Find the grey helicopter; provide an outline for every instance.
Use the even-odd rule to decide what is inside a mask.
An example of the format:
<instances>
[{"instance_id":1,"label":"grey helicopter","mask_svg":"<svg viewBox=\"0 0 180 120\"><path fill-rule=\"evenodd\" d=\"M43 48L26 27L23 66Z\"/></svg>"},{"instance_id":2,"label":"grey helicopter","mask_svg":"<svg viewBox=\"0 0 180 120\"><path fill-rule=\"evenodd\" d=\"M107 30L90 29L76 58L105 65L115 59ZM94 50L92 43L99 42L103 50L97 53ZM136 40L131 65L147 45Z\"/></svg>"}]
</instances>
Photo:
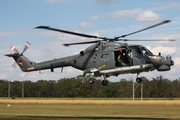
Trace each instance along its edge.
<instances>
[{"instance_id":1,"label":"grey helicopter","mask_svg":"<svg viewBox=\"0 0 180 120\"><path fill-rule=\"evenodd\" d=\"M5 54L5 56L12 57L23 72L39 71L47 69L51 69L49 70L53 73L55 68L61 68L61 73L64 67L70 66L83 71L83 76L89 76L90 84L93 84L95 80L95 77L102 77L102 86L106 86L108 83L107 77L113 76L117 76L121 74L137 74L136 81L138 83L142 82L142 78L138 76L142 72L147 72L155 70L160 71L169 71L174 64L174 62L169 54L165 57L161 56L161 53L155 55L144 46L142 45L128 45L125 41L174 41L173 39L163 40L164 39L150 40L141 40L125 39L125 37L149 29L153 28L166 23L170 23L170 20L166 20L161 22L140 30L127 34L112 38L101 37L97 36L80 33L59 29L54 28L46 26L39 26L35 29L45 29L64 33L84 37L98 39L93 41L82 42L70 43L64 44L64 46L78 45L83 44L93 44L84 50L80 51L79 54L69 56L61 58L57 58L41 62L37 62L31 61L22 54L29 48L30 44L29 42L26 43L24 49L20 53L14 45L10 48L15 53ZM125 42L118 42L123 41Z\"/></svg>"}]
</instances>

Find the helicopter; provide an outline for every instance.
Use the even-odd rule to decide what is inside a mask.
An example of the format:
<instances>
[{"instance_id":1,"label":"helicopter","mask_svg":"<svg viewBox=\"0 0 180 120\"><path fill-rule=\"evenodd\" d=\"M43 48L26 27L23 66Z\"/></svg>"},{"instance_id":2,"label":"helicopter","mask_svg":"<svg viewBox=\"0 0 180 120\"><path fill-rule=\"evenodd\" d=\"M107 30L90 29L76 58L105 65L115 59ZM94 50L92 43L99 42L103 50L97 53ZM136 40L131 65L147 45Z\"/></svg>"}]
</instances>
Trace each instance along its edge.
<instances>
[{"instance_id":1,"label":"helicopter","mask_svg":"<svg viewBox=\"0 0 180 120\"><path fill-rule=\"evenodd\" d=\"M141 40L125 39L127 36L153 28L163 24L169 23L171 20L166 20L161 22L145 28L131 33L112 38L101 37L92 35L75 32L59 29L54 28L47 26L39 26L34 29L43 29L55 31L73 35L89 38L93 38L98 40L84 42L68 43L62 45L67 46L85 44L92 44L84 50L80 51L79 54L69 56L61 58L57 58L41 62L37 62L31 61L22 54L29 48L30 44L29 42L26 42L25 46L22 52L19 52L14 45L10 48L15 53L5 54L5 56L14 58L15 61L20 68L24 72L39 71L47 69L51 69L49 70L53 73L55 68L61 68L61 73L64 67L70 66L83 71L83 76L89 75L90 84L94 83L96 77L102 77L102 86L106 86L108 83L107 77L113 76L117 76L121 74L137 74L136 81L138 83L142 83L142 78L138 76L142 72L147 72L155 70L160 71L169 71L174 64L174 62L169 54L165 57L161 56L161 53L155 55L144 46L142 45L128 45L125 41L176 41L172 39L165 40L161 39L153 40ZM123 41L125 42L118 42Z\"/></svg>"}]
</instances>

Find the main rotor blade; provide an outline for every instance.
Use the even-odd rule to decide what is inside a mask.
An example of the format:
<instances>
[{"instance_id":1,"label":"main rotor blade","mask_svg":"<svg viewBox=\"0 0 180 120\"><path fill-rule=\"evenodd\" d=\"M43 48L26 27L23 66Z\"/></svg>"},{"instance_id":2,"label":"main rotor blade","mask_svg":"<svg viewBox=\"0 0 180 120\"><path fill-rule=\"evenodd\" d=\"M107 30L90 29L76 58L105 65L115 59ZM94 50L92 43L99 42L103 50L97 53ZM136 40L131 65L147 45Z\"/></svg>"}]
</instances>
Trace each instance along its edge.
<instances>
[{"instance_id":1,"label":"main rotor blade","mask_svg":"<svg viewBox=\"0 0 180 120\"><path fill-rule=\"evenodd\" d=\"M83 37L92 38L97 38L102 39L104 38L92 35L84 34L70 31L60 29L52 28L48 26L37 26L39 27L34 27L37 28L44 29L51 30L64 33L75 35Z\"/></svg>"},{"instance_id":2,"label":"main rotor blade","mask_svg":"<svg viewBox=\"0 0 180 120\"><path fill-rule=\"evenodd\" d=\"M139 32L145 31L145 30L153 28L158 26L164 24L171 22L170 20L166 20L164 21L159 23L146 28L133 32L128 34L122 35L118 37L114 37L116 38L114 39L123 38L130 35L135 34Z\"/></svg>"},{"instance_id":3,"label":"main rotor blade","mask_svg":"<svg viewBox=\"0 0 180 120\"><path fill-rule=\"evenodd\" d=\"M139 39L119 39L116 41L176 41L172 39L153 39L155 40L149 39L145 39L147 40L143 39L145 40Z\"/></svg>"},{"instance_id":4,"label":"main rotor blade","mask_svg":"<svg viewBox=\"0 0 180 120\"><path fill-rule=\"evenodd\" d=\"M100 40L96 40L96 41L82 42L73 43L63 44L65 46L75 45L82 44L88 44L100 42Z\"/></svg>"}]
</instances>

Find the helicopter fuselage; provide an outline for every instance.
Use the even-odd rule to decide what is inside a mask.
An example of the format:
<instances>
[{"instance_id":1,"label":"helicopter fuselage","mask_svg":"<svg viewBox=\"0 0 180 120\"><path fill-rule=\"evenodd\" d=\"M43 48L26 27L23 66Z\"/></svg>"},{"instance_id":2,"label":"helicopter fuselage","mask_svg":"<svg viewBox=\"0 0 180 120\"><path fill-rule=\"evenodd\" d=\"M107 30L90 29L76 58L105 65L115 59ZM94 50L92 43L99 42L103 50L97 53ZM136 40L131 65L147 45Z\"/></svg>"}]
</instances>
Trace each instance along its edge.
<instances>
[{"instance_id":1,"label":"helicopter fuselage","mask_svg":"<svg viewBox=\"0 0 180 120\"><path fill-rule=\"evenodd\" d=\"M27 42L24 49L22 53L19 52L14 45L10 49L16 53L10 54L6 54L4 56L13 57L15 61L19 66L23 72L38 71L49 69L53 72L55 68L62 68L61 73L64 67L71 66L77 69L84 71L83 75L90 74L90 84L94 83L94 77L104 76L104 80L102 80L102 85L107 85L107 81L106 77L113 76L117 76L120 74L137 73L137 78L136 80L139 84L142 80L138 75L142 72L146 72L155 70L160 71L166 71L170 70L172 65L174 65L174 61L172 59L169 55L165 57L161 56L161 54L157 55L152 54L147 48L141 45L129 45L125 43L117 42L118 41L175 41L171 39L163 40L162 39L156 40L140 40L124 39L125 37L156 27L160 25L165 24L170 22L170 20L165 20L165 21L158 23L140 30L116 37L112 38L101 37L97 36L80 33L59 29L53 28L46 26L39 26L35 28L41 29L45 29L63 33L84 37L98 39L98 40L83 42L79 42L64 44L66 46L82 44L90 44L95 43L84 50L79 52L79 54L65 57L63 58L57 58L50 60L38 63L28 60L23 54L31 44Z\"/></svg>"},{"instance_id":2,"label":"helicopter fuselage","mask_svg":"<svg viewBox=\"0 0 180 120\"><path fill-rule=\"evenodd\" d=\"M46 69L50 69L52 73L53 72L55 68L71 66L77 69L84 71L84 75L88 74L92 74L93 76L97 77L102 75L107 77L112 76L116 76L120 74L137 73L146 72L151 71L156 69L159 71L165 71L170 70L170 66L174 64L170 56L167 56L166 59L162 56L158 55L154 55L145 47L141 45L127 45L126 43L114 42L100 42L102 43L97 43L88 47L88 48L76 55L66 57L62 58L58 58L42 62L37 63L35 62L29 61L21 55L14 57L19 66L24 72L35 71L40 71Z\"/></svg>"}]
</instances>

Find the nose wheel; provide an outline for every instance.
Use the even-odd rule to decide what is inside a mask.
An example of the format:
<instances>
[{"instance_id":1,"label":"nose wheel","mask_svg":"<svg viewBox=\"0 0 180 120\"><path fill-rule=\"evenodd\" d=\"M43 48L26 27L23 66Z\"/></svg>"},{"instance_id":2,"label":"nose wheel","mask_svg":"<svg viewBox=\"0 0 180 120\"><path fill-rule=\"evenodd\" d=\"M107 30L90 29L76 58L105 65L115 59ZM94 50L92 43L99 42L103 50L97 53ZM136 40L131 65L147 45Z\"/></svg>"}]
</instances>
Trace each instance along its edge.
<instances>
[{"instance_id":1,"label":"nose wheel","mask_svg":"<svg viewBox=\"0 0 180 120\"><path fill-rule=\"evenodd\" d=\"M104 80L101 82L103 86L106 86L108 83L108 81L106 80Z\"/></svg>"},{"instance_id":2,"label":"nose wheel","mask_svg":"<svg viewBox=\"0 0 180 120\"><path fill-rule=\"evenodd\" d=\"M137 75L136 81L137 83L141 83L142 82L142 78L137 76L139 76L139 72Z\"/></svg>"},{"instance_id":3,"label":"nose wheel","mask_svg":"<svg viewBox=\"0 0 180 120\"><path fill-rule=\"evenodd\" d=\"M108 85L108 81L106 77L107 76L104 76L104 80L101 81L103 82L101 82L103 86L104 86Z\"/></svg>"},{"instance_id":4,"label":"nose wheel","mask_svg":"<svg viewBox=\"0 0 180 120\"><path fill-rule=\"evenodd\" d=\"M138 77L137 76L136 81L137 83L141 83L142 82L142 78Z\"/></svg>"}]
</instances>

